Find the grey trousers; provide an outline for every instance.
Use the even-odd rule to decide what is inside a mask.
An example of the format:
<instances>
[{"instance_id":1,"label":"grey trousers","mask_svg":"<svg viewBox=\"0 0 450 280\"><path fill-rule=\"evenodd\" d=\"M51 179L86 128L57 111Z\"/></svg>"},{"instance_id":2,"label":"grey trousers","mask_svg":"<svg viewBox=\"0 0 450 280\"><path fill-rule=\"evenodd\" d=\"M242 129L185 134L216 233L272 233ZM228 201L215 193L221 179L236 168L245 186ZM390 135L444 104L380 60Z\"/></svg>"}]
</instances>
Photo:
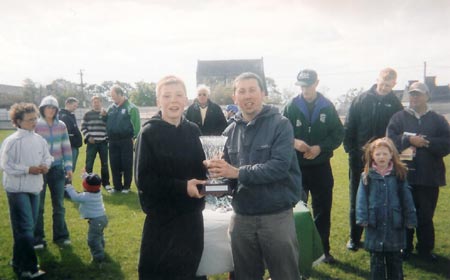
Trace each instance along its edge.
<instances>
[{"instance_id":1,"label":"grey trousers","mask_svg":"<svg viewBox=\"0 0 450 280\"><path fill-rule=\"evenodd\" d=\"M236 280L245 280L262 279L265 271L265 263L273 280L296 280L300 279L300 274L298 266L299 253L293 214L293 209L274 214L254 216L246 216L238 214L233 214L230 223L230 229L231 243Z\"/></svg>"}]
</instances>

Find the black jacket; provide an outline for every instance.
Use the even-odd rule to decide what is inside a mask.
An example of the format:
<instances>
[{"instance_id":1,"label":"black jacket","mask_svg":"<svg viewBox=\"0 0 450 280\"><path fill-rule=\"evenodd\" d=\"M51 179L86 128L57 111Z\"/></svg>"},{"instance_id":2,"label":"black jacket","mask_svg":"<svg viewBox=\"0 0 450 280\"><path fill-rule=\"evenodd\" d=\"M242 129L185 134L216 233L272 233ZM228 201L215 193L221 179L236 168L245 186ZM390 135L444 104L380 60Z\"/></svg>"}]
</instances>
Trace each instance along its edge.
<instances>
[{"instance_id":1,"label":"black jacket","mask_svg":"<svg viewBox=\"0 0 450 280\"><path fill-rule=\"evenodd\" d=\"M203 165L204 155L201 143L199 139L200 132L197 126L183 118L179 126L177 127L162 120L160 115L156 115L145 123L137 139L136 145L135 168L135 181L138 189L142 209L148 216L159 215L162 220L168 220L192 211L202 211L204 207L204 199L190 198L187 193L187 181L191 179L206 179L206 170Z\"/></svg>"},{"instance_id":2,"label":"black jacket","mask_svg":"<svg viewBox=\"0 0 450 280\"><path fill-rule=\"evenodd\" d=\"M78 148L82 146L82 136L77 124L75 114L74 114L69 111L65 109L61 109L59 112L59 119L65 123L67 128L70 141L72 147Z\"/></svg>"},{"instance_id":3,"label":"black jacket","mask_svg":"<svg viewBox=\"0 0 450 280\"><path fill-rule=\"evenodd\" d=\"M201 115L200 110L200 105L196 99L193 104L188 107L185 114L186 119L197 124L201 131L202 135L208 136L209 135L221 135L224 130L227 126L227 122L225 117L220 106L208 99L208 107L206 113L204 124L202 125Z\"/></svg>"},{"instance_id":4,"label":"black jacket","mask_svg":"<svg viewBox=\"0 0 450 280\"><path fill-rule=\"evenodd\" d=\"M381 96L376 93L376 85L373 85L370 90L363 93L355 98L351 105L345 121L344 130L345 131L343 143L345 151L352 157L353 156L361 157L362 153L361 149L369 140L384 137L386 133L386 128L392 115L403 108L399 99L391 92L385 96Z\"/></svg>"},{"instance_id":5,"label":"black jacket","mask_svg":"<svg viewBox=\"0 0 450 280\"><path fill-rule=\"evenodd\" d=\"M443 158L450 153L450 128L446 119L442 116L433 111L429 111L418 119L408 108L395 114L392 118L387 129L387 136L393 140L399 152L409 147L410 145L408 137L404 132L414 133L418 135L424 135L429 142L429 147L416 148L416 154L412 161L405 161L408 165L408 182L412 185L433 186L433 187L446 185L445 174L445 167Z\"/></svg>"}]
</instances>

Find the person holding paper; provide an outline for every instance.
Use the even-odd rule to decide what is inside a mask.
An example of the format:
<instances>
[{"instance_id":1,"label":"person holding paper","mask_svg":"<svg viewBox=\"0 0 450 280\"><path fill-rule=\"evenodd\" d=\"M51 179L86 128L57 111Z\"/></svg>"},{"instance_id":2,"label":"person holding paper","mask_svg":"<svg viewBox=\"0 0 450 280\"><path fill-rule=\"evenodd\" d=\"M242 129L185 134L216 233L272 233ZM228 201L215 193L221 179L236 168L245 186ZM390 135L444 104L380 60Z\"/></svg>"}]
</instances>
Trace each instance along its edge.
<instances>
[{"instance_id":1,"label":"person holding paper","mask_svg":"<svg viewBox=\"0 0 450 280\"><path fill-rule=\"evenodd\" d=\"M447 119L432 110L428 104L430 97L430 91L426 85L416 81L408 89L410 106L392 116L387 128L387 136L392 139L400 152L411 149L413 153L412 160L406 160L408 167L408 181L412 187L412 193L417 213L418 225L416 229L417 239L416 249L421 257L428 261L434 262L438 259L432 252L435 242L433 218L439 194L439 186L446 186L444 157L450 153L450 129ZM408 230L406 247L403 254L407 259L414 249L413 245L414 229Z\"/></svg>"}]
</instances>

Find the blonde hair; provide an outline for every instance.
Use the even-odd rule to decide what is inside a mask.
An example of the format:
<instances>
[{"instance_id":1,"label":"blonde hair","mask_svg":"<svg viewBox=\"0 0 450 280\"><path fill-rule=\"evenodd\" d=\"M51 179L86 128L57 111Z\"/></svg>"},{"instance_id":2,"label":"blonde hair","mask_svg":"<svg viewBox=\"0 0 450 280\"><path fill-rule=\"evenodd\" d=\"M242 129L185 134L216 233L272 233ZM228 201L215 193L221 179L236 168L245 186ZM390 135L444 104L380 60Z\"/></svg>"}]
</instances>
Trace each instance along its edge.
<instances>
[{"instance_id":1,"label":"blonde hair","mask_svg":"<svg viewBox=\"0 0 450 280\"><path fill-rule=\"evenodd\" d=\"M172 75L169 75L164 77L157 83L156 90L157 98L159 97L161 93L161 89L163 86L175 84L181 85L183 89L185 94L187 94L186 87L184 81L180 78L176 76Z\"/></svg>"},{"instance_id":2,"label":"blonde hair","mask_svg":"<svg viewBox=\"0 0 450 280\"><path fill-rule=\"evenodd\" d=\"M387 67L389 68L385 68L380 71L379 78L385 81L389 80L393 80L396 81L397 77L397 73L394 69Z\"/></svg>"},{"instance_id":3,"label":"blonde hair","mask_svg":"<svg viewBox=\"0 0 450 280\"><path fill-rule=\"evenodd\" d=\"M363 174L366 179L369 172L369 170L372 165L373 161L373 153L376 148L381 147L385 147L391 152L392 156L393 169L394 169L396 177L401 180L405 180L407 173L407 169L404 163L400 159L399 154L393 142L389 138L385 137L383 138L379 138L371 142L368 142L364 147L364 158L365 162ZM368 182L364 182L365 184Z\"/></svg>"},{"instance_id":4,"label":"blonde hair","mask_svg":"<svg viewBox=\"0 0 450 280\"><path fill-rule=\"evenodd\" d=\"M95 95L91 97L91 102L95 100L97 100L101 101L101 97L96 95Z\"/></svg>"}]
</instances>

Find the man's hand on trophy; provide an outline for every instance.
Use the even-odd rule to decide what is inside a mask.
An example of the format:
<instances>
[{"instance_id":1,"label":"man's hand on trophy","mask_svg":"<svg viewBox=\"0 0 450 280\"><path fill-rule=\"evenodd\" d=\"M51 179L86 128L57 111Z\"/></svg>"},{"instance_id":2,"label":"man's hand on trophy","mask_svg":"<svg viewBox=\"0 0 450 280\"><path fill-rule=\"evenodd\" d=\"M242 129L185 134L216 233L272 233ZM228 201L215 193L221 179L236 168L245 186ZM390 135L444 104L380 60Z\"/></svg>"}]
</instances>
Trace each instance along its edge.
<instances>
[{"instance_id":1,"label":"man's hand on trophy","mask_svg":"<svg viewBox=\"0 0 450 280\"><path fill-rule=\"evenodd\" d=\"M201 198L205 195L203 194L201 194L197 185L202 185L206 183L206 181L202 180L192 179L187 182L187 195L188 193L189 197L196 198Z\"/></svg>"},{"instance_id":2,"label":"man's hand on trophy","mask_svg":"<svg viewBox=\"0 0 450 280\"><path fill-rule=\"evenodd\" d=\"M213 178L218 178L222 177L230 179L234 179L238 178L239 173L239 169L231 165L224 160L222 159L216 159L212 160L206 160L202 163L208 168L209 175Z\"/></svg>"}]
</instances>

